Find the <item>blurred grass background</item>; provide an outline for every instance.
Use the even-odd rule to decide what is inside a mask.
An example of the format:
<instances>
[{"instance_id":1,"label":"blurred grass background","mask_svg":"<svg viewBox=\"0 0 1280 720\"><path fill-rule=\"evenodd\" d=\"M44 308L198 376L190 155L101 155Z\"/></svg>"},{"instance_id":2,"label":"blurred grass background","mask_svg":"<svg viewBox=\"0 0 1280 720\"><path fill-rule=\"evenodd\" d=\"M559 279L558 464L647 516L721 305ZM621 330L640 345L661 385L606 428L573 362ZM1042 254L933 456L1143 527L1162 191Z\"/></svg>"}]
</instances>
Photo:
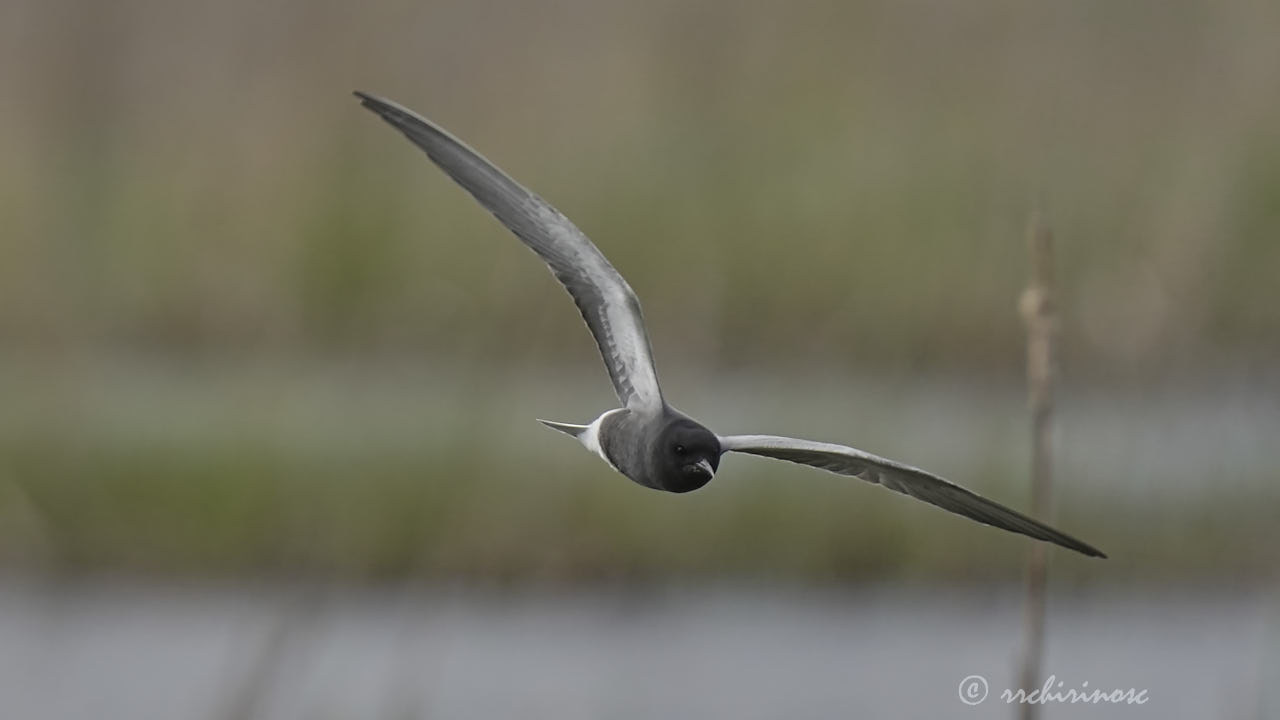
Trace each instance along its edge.
<instances>
[{"instance_id":1,"label":"blurred grass background","mask_svg":"<svg viewBox=\"0 0 1280 720\"><path fill-rule=\"evenodd\" d=\"M387 95L443 123L556 205L597 241L642 297L667 395L721 431L779 432L848 443L933 469L1016 506L1025 506L1025 413L1020 401L1023 332L1013 307L1027 275L1022 231L1032 209L1043 210L1059 241L1065 376L1058 524L1113 554L1108 564L1059 563L1067 579L1270 577L1275 571L1280 359L1280 7L1264 2L943 3L591 2L163 3L10 0L0 17L0 564L56 572L516 579L736 575L804 579L1017 577L1022 541L947 518L853 481L737 458L707 491L676 499L638 489L531 420L587 421L613 402L590 340L564 294L530 254L412 148L354 103L352 88Z\"/></svg>"}]
</instances>

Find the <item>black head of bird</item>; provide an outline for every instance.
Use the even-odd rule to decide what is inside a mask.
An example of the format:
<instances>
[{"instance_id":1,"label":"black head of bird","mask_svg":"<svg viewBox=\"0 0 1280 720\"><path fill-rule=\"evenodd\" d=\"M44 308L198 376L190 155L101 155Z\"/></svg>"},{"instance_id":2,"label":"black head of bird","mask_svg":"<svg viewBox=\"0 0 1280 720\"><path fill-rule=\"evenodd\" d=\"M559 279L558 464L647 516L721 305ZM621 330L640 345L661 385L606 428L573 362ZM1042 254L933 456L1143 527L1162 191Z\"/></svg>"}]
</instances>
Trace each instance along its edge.
<instances>
[{"instance_id":1,"label":"black head of bird","mask_svg":"<svg viewBox=\"0 0 1280 720\"><path fill-rule=\"evenodd\" d=\"M722 452L717 436L704 426L685 418L680 418L667 425L662 431L654 448L658 456L655 463L657 479L660 489L677 493L689 492L701 488L709 482L717 469Z\"/></svg>"}]
</instances>

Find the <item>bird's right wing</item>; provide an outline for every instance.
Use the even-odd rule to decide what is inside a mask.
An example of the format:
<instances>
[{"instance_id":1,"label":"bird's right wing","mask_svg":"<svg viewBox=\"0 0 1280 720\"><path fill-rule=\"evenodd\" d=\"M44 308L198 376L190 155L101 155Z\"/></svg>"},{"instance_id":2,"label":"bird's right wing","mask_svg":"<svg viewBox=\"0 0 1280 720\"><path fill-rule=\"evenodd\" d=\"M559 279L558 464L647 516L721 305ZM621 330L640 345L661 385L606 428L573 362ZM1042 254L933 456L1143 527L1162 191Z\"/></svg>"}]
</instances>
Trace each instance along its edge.
<instances>
[{"instance_id":1,"label":"bird's right wing","mask_svg":"<svg viewBox=\"0 0 1280 720\"><path fill-rule=\"evenodd\" d=\"M816 467L834 473L859 478L988 525L1053 543L1089 556L1106 557L1100 550L1025 515L987 499L951 482L923 470L846 446L770 435L742 435L719 438L723 450L758 455Z\"/></svg>"},{"instance_id":2,"label":"bird's right wing","mask_svg":"<svg viewBox=\"0 0 1280 720\"><path fill-rule=\"evenodd\" d=\"M586 235L557 210L441 128L413 112L391 101L356 92L362 104L402 133L546 262L551 270L573 298L597 344L618 397L628 408L655 411L663 406L663 400L639 303L631 287Z\"/></svg>"}]
</instances>

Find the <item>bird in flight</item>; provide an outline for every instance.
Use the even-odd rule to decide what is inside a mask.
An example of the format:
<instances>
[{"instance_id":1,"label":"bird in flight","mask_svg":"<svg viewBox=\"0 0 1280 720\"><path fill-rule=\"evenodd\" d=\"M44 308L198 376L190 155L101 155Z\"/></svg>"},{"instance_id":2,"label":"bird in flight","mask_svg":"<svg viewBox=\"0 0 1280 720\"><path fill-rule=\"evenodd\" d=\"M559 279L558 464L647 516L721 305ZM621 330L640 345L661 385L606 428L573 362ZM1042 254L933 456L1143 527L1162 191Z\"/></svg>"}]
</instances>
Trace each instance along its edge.
<instances>
[{"instance_id":1,"label":"bird in flight","mask_svg":"<svg viewBox=\"0 0 1280 720\"><path fill-rule=\"evenodd\" d=\"M361 104L402 133L547 264L573 299L594 338L622 407L608 410L587 425L542 420L543 424L572 436L624 476L645 487L676 493L698 490L712 479L725 452L738 452L789 461L868 481L982 523L1056 544L1088 556L1106 557L1101 551L1073 537L924 470L846 446L771 435L718 435L668 404L662 394L637 295L593 242L561 213L441 127L394 102L356 91Z\"/></svg>"}]
</instances>

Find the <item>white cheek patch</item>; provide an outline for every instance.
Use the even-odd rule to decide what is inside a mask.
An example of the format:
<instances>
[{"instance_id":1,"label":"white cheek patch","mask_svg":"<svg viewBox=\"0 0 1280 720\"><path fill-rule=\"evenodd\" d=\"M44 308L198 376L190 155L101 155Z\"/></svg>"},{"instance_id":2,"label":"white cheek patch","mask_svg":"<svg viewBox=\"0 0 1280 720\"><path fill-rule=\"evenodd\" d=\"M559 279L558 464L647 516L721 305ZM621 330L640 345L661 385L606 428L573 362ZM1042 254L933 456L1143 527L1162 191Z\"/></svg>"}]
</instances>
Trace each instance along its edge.
<instances>
[{"instance_id":1,"label":"white cheek patch","mask_svg":"<svg viewBox=\"0 0 1280 720\"><path fill-rule=\"evenodd\" d=\"M586 430L579 436L580 441L587 449L601 458L613 469L620 472L611 460L606 455L600 441L600 432L603 421L612 414L626 411L625 409L619 408L604 413L587 426Z\"/></svg>"}]
</instances>

